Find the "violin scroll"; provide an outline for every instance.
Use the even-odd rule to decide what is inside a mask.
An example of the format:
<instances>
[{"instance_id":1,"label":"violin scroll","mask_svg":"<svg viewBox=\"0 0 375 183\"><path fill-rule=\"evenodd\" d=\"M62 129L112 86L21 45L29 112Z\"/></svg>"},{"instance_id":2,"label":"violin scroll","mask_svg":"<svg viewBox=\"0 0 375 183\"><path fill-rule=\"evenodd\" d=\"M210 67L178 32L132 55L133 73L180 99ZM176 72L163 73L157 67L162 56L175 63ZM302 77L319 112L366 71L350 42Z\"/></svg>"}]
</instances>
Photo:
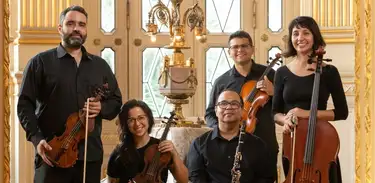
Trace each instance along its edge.
<instances>
[{"instance_id":1,"label":"violin scroll","mask_svg":"<svg viewBox=\"0 0 375 183\"><path fill-rule=\"evenodd\" d=\"M280 54L282 53L276 53L275 56L275 58L270 57L268 61L267 59L267 63L269 66L270 64L272 68L275 64L281 65L280 64L284 63L283 62L281 59L282 55Z\"/></svg>"}]
</instances>

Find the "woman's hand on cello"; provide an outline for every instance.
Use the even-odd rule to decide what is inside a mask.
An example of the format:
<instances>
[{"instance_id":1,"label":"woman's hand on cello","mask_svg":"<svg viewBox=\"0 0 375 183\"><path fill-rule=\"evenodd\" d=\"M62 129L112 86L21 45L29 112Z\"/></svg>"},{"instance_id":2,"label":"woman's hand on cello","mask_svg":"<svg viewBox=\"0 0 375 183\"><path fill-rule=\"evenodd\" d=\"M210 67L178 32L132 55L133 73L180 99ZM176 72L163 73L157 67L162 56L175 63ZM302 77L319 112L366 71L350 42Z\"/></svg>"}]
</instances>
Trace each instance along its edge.
<instances>
[{"instance_id":1,"label":"woman's hand on cello","mask_svg":"<svg viewBox=\"0 0 375 183\"><path fill-rule=\"evenodd\" d=\"M92 118L94 118L100 113L101 109L101 102L99 101L94 101L95 98L91 97L90 99L89 97L89 116L87 117ZM83 111L87 112L87 102L85 102L84 106Z\"/></svg>"},{"instance_id":2,"label":"woman's hand on cello","mask_svg":"<svg viewBox=\"0 0 375 183\"><path fill-rule=\"evenodd\" d=\"M161 142L160 141L158 148L159 151L163 153L168 152L169 152L173 155L171 156L174 157L178 156L178 154L173 144L170 140L165 140Z\"/></svg>"},{"instance_id":3,"label":"woman's hand on cello","mask_svg":"<svg viewBox=\"0 0 375 183\"><path fill-rule=\"evenodd\" d=\"M287 113L290 114L291 114L299 118L309 118L309 116L310 112L307 110L305 110L297 107L292 109Z\"/></svg>"},{"instance_id":4,"label":"woman's hand on cello","mask_svg":"<svg viewBox=\"0 0 375 183\"><path fill-rule=\"evenodd\" d=\"M285 115L283 119L283 129L284 133L289 133L293 130L296 125L298 121L298 118L297 117L292 114L294 113L289 113Z\"/></svg>"},{"instance_id":5,"label":"woman's hand on cello","mask_svg":"<svg viewBox=\"0 0 375 183\"><path fill-rule=\"evenodd\" d=\"M273 96L274 92L274 88L272 82L266 77L268 76L264 76L264 80L259 81L258 80L257 85L256 87L262 91L266 92L269 96Z\"/></svg>"}]
</instances>

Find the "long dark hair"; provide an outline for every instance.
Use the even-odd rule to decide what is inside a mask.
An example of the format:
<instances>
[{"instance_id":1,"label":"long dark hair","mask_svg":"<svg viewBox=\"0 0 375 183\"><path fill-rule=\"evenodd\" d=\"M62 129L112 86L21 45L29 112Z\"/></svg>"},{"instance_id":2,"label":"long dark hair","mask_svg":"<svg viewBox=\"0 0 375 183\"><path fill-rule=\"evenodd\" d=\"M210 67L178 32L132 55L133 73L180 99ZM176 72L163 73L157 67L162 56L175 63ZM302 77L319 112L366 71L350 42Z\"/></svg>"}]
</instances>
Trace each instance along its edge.
<instances>
[{"instance_id":1,"label":"long dark hair","mask_svg":"<svg viewBox=\"0 0 375 183\"><path fill-rule=\"evenodd\" d=\"M139 157L137 153L136 148L134 142L134 138L132 133L130 132L128 124L129 115L129 111L135 107L139 107L143 110L146 115L148 119L149 126L148 129L148 133L151 133L152 128L155 122L154 121L153 115L151 110L148 105L144 102L140 100L133 99L128 101L121 107L121 110L119 114L119 125L118 123L119 137L120 143L116 148L118 151L119 157L118 155L117 159L120 159L122 163L126 166L127 166L131 165L136 166L136 162L140 160L135 157ZM143 158L142 156L141 161Z\"/></svg>"},{"instance_id":2,"label":"long dark hair","mask_svg":"<svg viewBox=\"0 0 375 183\"><path fill-rule=\"evenodd\" d=\"M322 36L318 25L315 20L311 17L307 16L298 16L294 20L293 19L289 25L288 30L289 31L288 38L287 50L283 53L283 56L286 57L296 56L297 52L293 46L292 40L292 36L293 28L297 27L298 28L307 28L312 33L314 41L313 47L313 51L317 49L321 46L325 47L327 45L326 44Z\"/></svg>"}]
</instances>

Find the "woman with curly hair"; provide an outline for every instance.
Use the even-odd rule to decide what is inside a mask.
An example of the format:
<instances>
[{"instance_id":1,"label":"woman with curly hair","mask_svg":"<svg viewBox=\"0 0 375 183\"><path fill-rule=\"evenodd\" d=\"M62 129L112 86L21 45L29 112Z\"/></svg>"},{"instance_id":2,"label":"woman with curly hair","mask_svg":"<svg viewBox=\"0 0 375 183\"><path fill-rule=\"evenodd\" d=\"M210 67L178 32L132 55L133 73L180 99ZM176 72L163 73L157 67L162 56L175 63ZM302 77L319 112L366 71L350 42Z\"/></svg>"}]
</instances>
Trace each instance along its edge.
<instances>
[{"instance_id":1,"label":"woman with curly hair","mask_svg":"<svg viewBox=\"0 0 375 183\"><path fill-rule=\"evenodd\" d=\"M162 170L161 176L162 182L166 182L168 175L168 169L170 170L177 182L186 183L188 182L188 176L187 169L180 158L172 142L168 140L161 141L149 135L154 124L154 120L151 109L149 107L145 102L133 99L128 101L123 105L120 113L119 114L119 129L120 135L119 137L120 143L113 151L110 156L107 169L108 179L110 183L125 183L132 182L135 176L143 171L145 165L144 160L144 155L147 148L154 144L158 144L158 150L162 153L170 152L172 158L166 169Z\"/></svg>"}]
</instances>

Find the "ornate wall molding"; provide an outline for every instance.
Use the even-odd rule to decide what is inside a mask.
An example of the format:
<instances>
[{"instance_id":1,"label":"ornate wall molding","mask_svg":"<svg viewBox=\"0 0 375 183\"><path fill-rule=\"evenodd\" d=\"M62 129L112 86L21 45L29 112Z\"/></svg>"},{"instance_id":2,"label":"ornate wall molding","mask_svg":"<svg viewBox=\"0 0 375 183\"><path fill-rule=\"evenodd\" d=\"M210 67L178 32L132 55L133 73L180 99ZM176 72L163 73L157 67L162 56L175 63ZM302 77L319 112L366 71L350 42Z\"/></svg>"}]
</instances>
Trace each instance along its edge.
<instances>
[{"instance_id":1,"label":"ornate wall molding","mask_svg":"<svg viewBox=\"0 0 375 183\"><path fill-rule=\"evenodd\" d=\"M354 34L354 27L353 29L354 21L354 17L352 13L353 8L352 4L352 0L328 0L330 1L322 0L313 0L312 5L312 16L319 24L326 43L340 44L351 43L355 43Z\"/></svg>"},{"instance_id":2,"label":"ornate wall molding","mask_svg":"<svg viewBox=\"0 0 375 183\"><path fill-rule=\"evenodd\" d=\"M52 0L19 0L20 8L20 24L19 37L14 40L14 44L48 44L55 45L61 42L60 37L57 31L57 27L59 23L59 14L67 7L74 4L82 4L81 0L58 0L60 1Z\"/></svg>"},{"instance_id":3,"label":"ornate wall molding","mask_svg":"<svg viewBox=\"0 0 375 183\"><path fill-rule=\"evenodd\" d=\"M373 98L372 71L373 65L372 67L373 41L372 28L373 22L371 17L373 13L371 8L372 4L372 0L355 0L354 3L355 29L355 36L356 40L355 49L355 123L355 164L356 182L373 182L373 175L372 171L373 167L372 160L372 142L373 135L372 128L372 113L374 112L373 105Z\"/></svg>"},{"instance_id":4,"label":"ornate wall molding","mask_svg":"<svg viewBox=\"0 0 375 183\"><path fill-rule=\"evenodd\" d=\"M4 133L3 137L4 141L4 153L3 172L4 170L3 181L5 183L10 183L10 122L9 124L10 116L10 105L9 101L10 97L9 95L10 67L9 46L10 42L9 37L9 17L10 13L9 8L9 0L3 0L3 29L4 33L3 38L4 36L3 51L3 104L4 111L3 122L3 127Z\"/></svg>"}]
</instances>

